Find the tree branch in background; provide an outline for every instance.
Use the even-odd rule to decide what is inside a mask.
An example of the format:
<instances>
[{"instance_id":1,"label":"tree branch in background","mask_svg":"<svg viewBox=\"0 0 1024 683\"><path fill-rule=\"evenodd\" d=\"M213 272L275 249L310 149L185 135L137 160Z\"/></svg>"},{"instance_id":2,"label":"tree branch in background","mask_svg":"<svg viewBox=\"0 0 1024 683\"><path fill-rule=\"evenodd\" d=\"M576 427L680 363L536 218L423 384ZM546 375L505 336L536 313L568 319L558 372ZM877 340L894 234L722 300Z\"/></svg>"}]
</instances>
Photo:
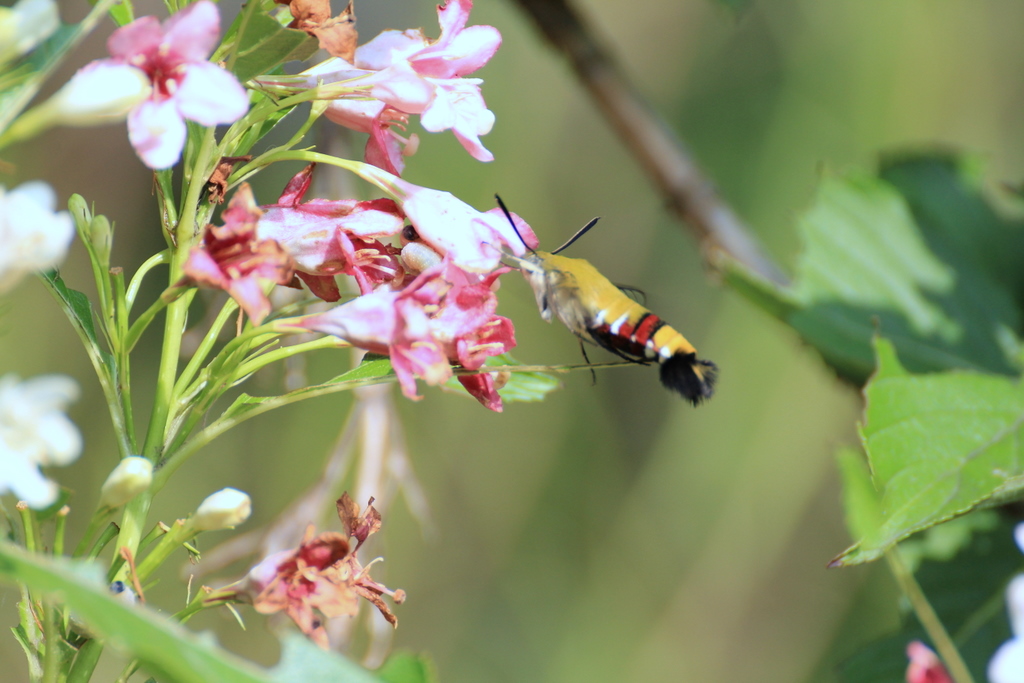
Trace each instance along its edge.
<instances>
[{"instance_id":1,"label":"tree branch in background","mask_svg":"<svg viewBox=\"0 0 1024 683\"><path fill-rule=\"evenodd\" d=\"M733 258L766 279L781 284L788 279L766 253L751 231L719 196L714 185L700 170L684 144L623 75L609 50L600 45L569 0L514 0L534 20L543 35L568 58L573 68L605 116L662 194L672 212L693 230L700 242L707 261L716 266L722 254Z\"/></svg>"}]
</instances>

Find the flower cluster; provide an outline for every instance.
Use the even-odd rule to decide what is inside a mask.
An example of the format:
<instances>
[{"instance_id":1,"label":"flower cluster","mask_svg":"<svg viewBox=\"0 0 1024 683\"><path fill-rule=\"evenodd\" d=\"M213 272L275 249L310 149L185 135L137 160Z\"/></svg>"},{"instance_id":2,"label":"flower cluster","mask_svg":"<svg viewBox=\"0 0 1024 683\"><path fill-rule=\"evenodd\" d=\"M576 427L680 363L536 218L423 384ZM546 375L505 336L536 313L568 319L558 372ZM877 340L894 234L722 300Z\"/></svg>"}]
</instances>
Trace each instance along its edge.
<instances>
[{"instance_id":1,"label":"flower cluster","mask_svg":"<svg viewBox=\"0 0 1024 683\"><path fill-rule=\"evenodd\" d=\"M168 169L179 160L186 141L186 119L208 126L238 121L248 110L249 100L245 90L233 75L207 60L218 42L220 21L217 6L208 0L198 0L162 23L150 16L140 18L113 32L107 44L111 58L92 62L79 71L53 99L50 109L52 117L68 125L92 125L127 117L130 142L145 164L152 169Z\"/></svg>"},{"instance_id":2,"label":"flower cluster","mask_svg":"<svg viewBox=\"0 0 1024 683\"><path fill-rule=\"evenodd\" d=\"M415 377L437 386L452 377L452 363L472 371L481 368L487 357L505 353L516 346L512 321L496 314L496 279L509 269L499 267L503 249L520 254L537 240L527 224L516 217L515 229L498 211L479 212L449 194L419 187L374 168L368 175L392 190L394 197L367 201L314 199L303 201L314 171L311 165L291 179L277 203L257 208L246 185L231 199L222 227L208 226L202 246L194 248L184 270L190 281L226 290L258 325L271 311L262 282L293 285L292 272L308 286L313 294L330 303L342 298L335 276L342 274L353 276L362 295L324 313L280 323L282 331L309 330L332 334L362 349L389 355L405 396L417 398ZM492 377L488 375L459 375L459 382L485 406L497 412L503 407ZM402 250L383 240L400 237L404 243Z\"/></svg>"},{"instance_id":3,"label":"flower cluster","mask_svg":"<svg viewBox=\"0 0 1024 683\"><path fill-rule=\"evenodd\" d=\"M410 115L419 115L422 127L429 132L451 131L472 157L480 161L491 161L495 157L481 144L480 137L492 129L495 117L487 108L480 91L481 79L464 78L485 65L501 45L501 36L496 28L489 26L466 26L473 0L452 0L437 9L441 35L432 41L419 29L385 31L355 50L353 61L334 57L304 72L304 85L309 88L322 84L341 84L350 91L329 104L326 114L328 119L346 127L369 134L365 152L365 161L396 175L402 174L405 157L416 152L418 141L415 135L406 138L402 134ZM270 77L259 80L265 85L292 86L291 80Z\"/></svg>"},{"instance_id":4,"label":"flower cluster","mask_svg":"<svg viewBox=\"0 0 1024 683\"><path fill-rule=\"evenodd\" d=\"M346 533L326 532L316 535L313 525L309 526L299 547L272 554L250 570L243 588L238 591L237 597L249 599L258 612L268 614L284 611L306 635L323 648L328 649L327 633L317 612L327 618L356 615L360 598L366 599L377 608L389 623L397 626L397 619L381 597L388 594L398 605L405 600L405 593L401 590L391 590L369 577L369 570L376 560L364 567L356 555L366 539L381 528L381 515L372 507L372 497L363 513L346 492L337 502L338 513ZM350 541L353 537L356 542L353 548Z\"/></svg>"}]
</instances>

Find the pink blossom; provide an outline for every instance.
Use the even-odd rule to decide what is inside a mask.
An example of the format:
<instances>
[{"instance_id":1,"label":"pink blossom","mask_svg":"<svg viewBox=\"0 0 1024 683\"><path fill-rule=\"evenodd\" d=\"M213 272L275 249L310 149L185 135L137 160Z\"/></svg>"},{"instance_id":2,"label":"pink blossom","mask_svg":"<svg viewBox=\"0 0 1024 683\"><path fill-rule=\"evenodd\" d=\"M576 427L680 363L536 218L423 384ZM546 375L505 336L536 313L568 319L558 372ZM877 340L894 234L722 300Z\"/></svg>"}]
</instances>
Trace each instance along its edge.
<instances>
[{"instance_id":1,"label":"pink blossom","mask_svg":"<svg viewBox=\"0 0 1024 683\"><path fill-rule=\"evenodd\" d=\"M354 63L338 58L331 59L307 71L308 84L346 82L374 99L337 99L329 105L325 116L339 124L371 134L366 150L366 160L396 175L402 171L402 157L414 153L415 140L405 139L391 128L404 129L408 114L420 114L422 127L432 133L450 129L471 156L480 161L492 161L494 155L484 147L479 138L490 131L494 123L494 114L488 110L480 92L481 80L463 78L486 64L501 44L501 34L492 26L466 26L473 0L451 0L437 11L442 35L431 41L418 29L384 31L371 41L356 49Z\"/></svg>"},{"instance_id":2,"label":"pink blossom","mask_svg":"<svg viewBox=\"0 0 1024 683\"><path fill-rule=\"evenodd\" d=\"M337 336L358 347L389 356L404 394L409 398L418 399L415 382L417 376L432 385L442 384L452 376L451 362L471 370L480 369L487 357L505 353L516 345L511 320L495 314L497 302L492 286L503 269L482 278L446 262L421 274L401 292L381 291L361 296L326 313L307 318L301 323L303 327ZM501 400L490 378L461 380L463 384L484 406L496 411L501 411Z\"/></svg>"},{"instance_id":3,"label":"pink blossom","mask_svg":"<svg viewBox=\"0 0 1024 683\"><path fill-rule=\"evenodd\" d=\"M261 239L272 239L281 244L296 262L299 276L317 296L327 301L337 301L341 296L334 278L338 274L352 275L356 280L362 293L368 293L380 284L405 277L398 259L399 249L377 240L399 233L403 227L403 218L394 201L387 199L367 201L313 199L307 202L301 201L310 186L314 165L310 165L291 179L276 204L265 206L257 228Z\"/></svg>"},{"instance_id":4,"label":"pink blossom","mask_svg":"<svg viewBox=\"0 0 1024 683\"><path fill-rule=\"evenodd\" d=\"M952 679L936 654L920 641L913 641L907 645L907 654L909 661L906 677L907 683L953 683Z\"/></svg>"},{"instance_id":5,"label":"pink blossom","mask_svg":"<svg viewBox=\"0 0 1024 683\"><path fill-rule=\"evenodd\" d=\"M132 108L128 116L129 139L144 163L154 169L169 168L180 158L186 137L185 118L207 126L233 122L242 117L248 109L248 97L246 91L232 74L207 61L217 43L219 32L218 7L208 0L199 0L171 17L161 25L155 17L142 17L115 31L108 40L108 49L112 58L97 62L104 65L127 66L141 70L153 85L150 96Z\"/></svg>"},{"instance_id":6,"label":"pink blossom","mask_svg":"<svg viewBox=\"0 0 1024 683\"><path fill-rule=\"evenodd\" d=\"M264 293L261 280L266 279L286 286L293 281L294 262L275 240L261 239L256 234L256 224L262 212L256 205L249 185L243 184L236 192L222 216L224 227L207 226L202 245L193 249L183 268L187 277L200 284L226 290L239 304L255 324L259 324L271 310L271 304Z\"/></svg>"},{"instance_id":7,"label":"pink blossom","mask_svg":"<svg viewBox=\"0 0 1024 683\"><path fill-rule=\"evenodd\" d=\"M317 612L328 618L357 614L360 596L375 606L389 623L397 626L397 619L381 596L388 594L397 605L405 601L405 591L391 590L370 577L370 570L375 561L363 566L356 555L366 538L381 528L381 516L372 506L373 497L363 513L346 492L336 503L339 515L347 533L326 532L316 535L313 525L308 526L300 547L275 553L267 557L250 571L242 588L237 590L237 598L249 598L258 612L268 614L284 611L306 635L326 650L329 644L326 630ZM358 541L353 549L349 541L353 536Z\"/></svg>"}]
</instances>

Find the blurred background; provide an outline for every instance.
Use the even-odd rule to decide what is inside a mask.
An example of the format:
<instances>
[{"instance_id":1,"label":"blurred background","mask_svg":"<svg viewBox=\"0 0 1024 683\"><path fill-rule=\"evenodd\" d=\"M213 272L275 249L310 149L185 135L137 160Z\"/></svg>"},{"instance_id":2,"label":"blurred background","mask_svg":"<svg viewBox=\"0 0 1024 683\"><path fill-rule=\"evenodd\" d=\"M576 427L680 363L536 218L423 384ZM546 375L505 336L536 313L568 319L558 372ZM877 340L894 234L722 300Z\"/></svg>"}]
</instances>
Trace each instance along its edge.
<instances>
[{"instance_id":1,"label":"blurred background","mask_svg":"<svg viewBox=\"0 0 1024 683\"><path fill-rule=\"evenodd\" d=\"M497 157L490 165L472 161L450 134L425 134L404 175L412 182L449 191L481 210L491 208L495 191L534 227L543 246L551 250L596 214L603 219L569 254L590 260L612 280L646 290L648 307L682 331L722 372L716 397L696 410L661 388L654 368L631 367L562 376L563 388L539 404L512 403L498 416L463 396L425 387L423 401L396 400L412 466L427 500L430 519L412 511L401 494L388 502L381 538L370 552L386 557L373 576L408 592L393 645L433 656L443 681L830 681L843 658L897 623L897 598L882 566L826 571L825 563L847 546L834 453L837 445L855 443L860 396L837 379L791 332L718 284L702 265L695 240L663 210L660 199L562 62L510 1L479 0L469 23L498 26L504 45L478 76L498 123L484 141ZM977 152L987 159L991 181L1020 181L1024 164L1021 124L1024 6L1014 1L755 0L738 14L712 0L583 0L579 7L640 89L690 146L702 167L783 267L790 270L798 251L794 225L823 173L870 166L880 150L937 143ZM215 442L185 467L155 502L154 520L185 516L208 494L227 485L246 490L255 501L251 529L267 522L316 481L350 410L351 396L336 394L261 417ZM13 151L18 179L46 178L62 197L79 192L117 224L115 260L130 272L162 246L149 174L134 156L122 127L61 131ZM54 477L78 491L68 532L77 541L116 453L100 392L78 341L40 285L29 279L6 300L0 342L2 372L71 374L84 390L71 414L86 435L87 454ZM565 328L541 322L526 282L514 274L503 278L500 312L516 321L519 361L544 364L579 362L578 343ZM434 4L426 0L363 1L356 6L363 43L384 28L424 27L428 36L438 35ZM213 629L224 645L264 664L276 662L278 647L263 618L246 609L247 632L221 612L194 620L197 629ZM148 597L171 612L184 602L184 583L169 570ZM310 357L307 369L314 380L339 374L351 360L341 352ZM262 174L255 184L258 202L271 203L296 167ZM90 288L85 256L79 245L64 268L65 279L80 290ZM104 29L76 54L58 82L87 60L103 56ZM133 366L135 394L151 392L153 358ZM0 660L28 675L14 639L0 639ZM282 377L270 372L245 387L252 394L278 392ZM13 625L15 593L4 589L0 621ZM78 20L86 10L65 2L64 21ZM592 361L612 358L594 349Z\"/></svg>"}]
</instances>

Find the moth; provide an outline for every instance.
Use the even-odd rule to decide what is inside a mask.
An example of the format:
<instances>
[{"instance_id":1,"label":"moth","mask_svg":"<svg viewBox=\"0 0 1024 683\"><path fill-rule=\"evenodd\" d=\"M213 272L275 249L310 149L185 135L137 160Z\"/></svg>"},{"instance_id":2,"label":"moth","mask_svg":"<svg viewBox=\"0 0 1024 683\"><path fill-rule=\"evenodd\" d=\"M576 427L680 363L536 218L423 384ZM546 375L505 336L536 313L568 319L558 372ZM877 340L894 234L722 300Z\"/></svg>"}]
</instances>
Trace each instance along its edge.
<instances>
[{"instance_id":1,"label":"moth","mask_svg":"<svg viewBox=\"0 0 1024 683\"><path fill-rule=\"evenodd\" d=\"M718 371L715 363L698 358L696 349L683 335L641 304L630 298L622 289L611 282L586 260L558 255L597 223L596 217L553 253L529 249L527 256L504 255L505 260L521 270L534 292L541 317L549 323L555 317L582 340L599 346L628 361L642 364L659 363L661 383L696 406L712 396ZM500 197L496 197L500 207L515 229L515 223Z\"/></svg>"}]
</instances>

